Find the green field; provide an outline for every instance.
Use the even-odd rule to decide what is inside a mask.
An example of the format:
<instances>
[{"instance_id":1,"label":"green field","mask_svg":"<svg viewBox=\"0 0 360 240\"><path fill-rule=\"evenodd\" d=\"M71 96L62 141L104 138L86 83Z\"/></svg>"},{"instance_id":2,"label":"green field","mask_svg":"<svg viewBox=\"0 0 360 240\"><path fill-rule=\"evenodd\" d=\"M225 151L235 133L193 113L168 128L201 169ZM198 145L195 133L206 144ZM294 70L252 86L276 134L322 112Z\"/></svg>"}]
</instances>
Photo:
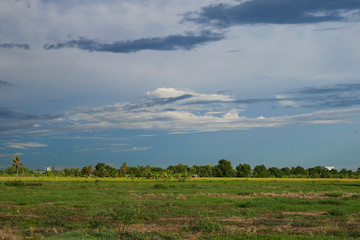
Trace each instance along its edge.
<instances>
[{"instance_id":1,"label":"green field","mask_svg":"<svg viewBox=\"0 0 360 240\"><path fill-rule=\"evenodd\" d=\"M0 239L163 239L360 239L360 180L308 179L201 179L182 181L164 181L81 178L26 178L17 183L14 178L4 177L0 179Z\"/></svg>"}]
</instances>

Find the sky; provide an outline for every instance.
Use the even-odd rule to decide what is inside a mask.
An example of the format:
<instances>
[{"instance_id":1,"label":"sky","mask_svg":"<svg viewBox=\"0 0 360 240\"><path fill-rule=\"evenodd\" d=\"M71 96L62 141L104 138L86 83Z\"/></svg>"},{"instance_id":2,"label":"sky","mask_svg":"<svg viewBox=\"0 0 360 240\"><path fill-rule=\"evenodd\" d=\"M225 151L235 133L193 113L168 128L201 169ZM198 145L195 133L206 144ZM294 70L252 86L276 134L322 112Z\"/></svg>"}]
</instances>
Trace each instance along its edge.
<instances>
[{"instance_id":1,"label":"sky","mask_svg":"<svg viewBox=\"0 0 360 240\"><path fill-rule=\"evenodd\" d=\"M319 166L332 166L356 170L360 165L360 48L358 42L360 38L360 0L250 0L246 1L208 0L199 1L187 0L120 0L64 0L1 0L0 5L0 169L9 168L13 155L21 156L25 167L35 169L53 166L57 169L83 166L103 162L118 168L124 162L131 166L146 165L165 167L180 163L190 165L216 165L220 159L227 159L235 166L245 162L253 167L263 163L266 167Z\"/></svg>"}]
</instances>

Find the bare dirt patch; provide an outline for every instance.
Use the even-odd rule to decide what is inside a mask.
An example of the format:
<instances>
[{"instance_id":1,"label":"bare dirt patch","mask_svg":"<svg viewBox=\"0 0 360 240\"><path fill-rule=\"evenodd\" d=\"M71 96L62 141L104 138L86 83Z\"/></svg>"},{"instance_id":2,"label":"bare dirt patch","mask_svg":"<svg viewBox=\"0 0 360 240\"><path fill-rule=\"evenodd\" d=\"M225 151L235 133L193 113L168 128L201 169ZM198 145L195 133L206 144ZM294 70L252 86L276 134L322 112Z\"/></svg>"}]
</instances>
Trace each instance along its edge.
<instances>
[{"instance_id":1,"label":"bare dirt patch","mask_svg":"<svg viewBox=\"0 0 360 240\"><path fill-rule=\"evenodd\" d=\"M54 206L55 205L54 202L46 202L38 204L40 206Z\"/></svg>"},{"instance_id":2,"label":"bare dirt patch","mask_svg":"<svg viewBox=\"0 0 360 240\"><path fill-rule=\"evenodd\" d=\"M312 212L281 212L281 214L288 215L295 215L310 216L320 216L326 214L327 214L327 212L321 211L314 211Z\"/></svg>"},{"instance_id":3,"label":"bare dirt patch","mask_svg":"<svg viewBox=\"0 0 360 240\"><path fill-rule=\"evenodd\" d=\"M0 239L3 240L15 240L22 239L16 235L14 231L10 230L0 230Z\"/></svg>"},{"instance_id":4,"label":"bare dirt patch","mask_svg":"<svg viewBox=\"0 0 360 240\"><path fill-rule=\"evenodd\" d=\"M294 192L296 193L290 192L277 193L271 192L265 192L255 193L247 195L239 195L224 193L208 193L204 192L196 194L195 196L206 196L219 197L235 199L248 199L258 197L286 197L290 198L307 199L325 199L329 198L329 197L321 195L321 193L316 193L312 192L308 193L304 193L300 191L301 192Z\"/></svg>"},{"instance_id":5,"label":"bare dirt patch","mask_svg":"<svg viewBox=\"0 0 360 240\"><path fill-rule=\"evenodd\" d=\"M178 232L179 230L179 226L173 225L164 225L150 224L146 224L140 223L142 224L133 224L129 226L127 230L129 231L146 232L156 232L163 233L174 232Z\"/></svg>"}]
</instances>

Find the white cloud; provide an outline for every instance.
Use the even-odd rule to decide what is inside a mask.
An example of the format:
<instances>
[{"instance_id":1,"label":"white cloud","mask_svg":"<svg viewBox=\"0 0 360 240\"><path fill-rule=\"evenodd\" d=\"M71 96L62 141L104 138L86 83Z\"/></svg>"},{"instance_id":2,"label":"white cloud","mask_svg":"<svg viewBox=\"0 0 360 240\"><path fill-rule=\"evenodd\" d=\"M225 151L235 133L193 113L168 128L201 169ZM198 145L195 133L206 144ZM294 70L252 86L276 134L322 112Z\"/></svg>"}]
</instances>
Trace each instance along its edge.
<instances>
[{"instance_id":1,"label":"white cloud","mask_svg":"<svg viewBox=\"0 0 360 240\"><path fill-rule=\"evenodd\" d=\"M173 98L180 97L186 95L190 95L189 99L186 99L183 101L231 101L235 100L234 98L228 95L218 94L201 94L194 91L188 90L181 90L173 88L159 88L153 91L147 91L146 95L151 96L155 96L161 98Z\"/></svg>"},{"instance_id":2,"label":"white cloud","mask_svg":"<svg viewBox=\"0 0 360 240\"><path fill-rule=\"evenodd\" d=\"M279 103L283 106L286 107L298 107L298 104L294 101L288 100L287 97L279 94L276 94L275 97L277 99L279 99ZM282 100L283 99L285 100Z\"/></svg>"},{"instance_id":3,"label":"white cloud","mask_svg":"<svg viewBox=\"0 0 360 240\"><path fill-rule=\"evenodd\" d=\"M124 146L128 146L130 144L106 144L112 146L110 147L106 147L88 148L74 149L73 152L79 152L98 151L104 151L121 152L127 152L140 151L144 151L149 149L152 147L146 147L148 146L142 147L138 147L124 148Z\"/></svg>"},{"instance_id":4,"label":"white cloud","mask_svg":"<svg viewBox=\"0 0 360 240\"><path fill-rule=\"evenodd\" d=\"M16 155L19 156L24 155L21 153L16 153L10 154L4 153L6 154L0 154L0 158L12 157Z\"/></svg>"},{"instance_id":5,"label":"white cloud","mask_svg":"<svg viewBox=\"0 0 360 240\"><path fill-rule=\"evenodd\" d=\"M132 129L158 129L167 130L171 132L197 132L231 130L240 130L264 127L278 127L292 125L327 124L333 124L343 122L347 122L353 117L360 113L360 108L329 110L318 111L294 115L276 116L266 116L260 115L256 117L251 117L244 115L239 115L244 109L235 109L231 101L227 104L220 106L213 106L205 103L197 104L197 108L184 107L184 101L189 104L193 101L191 96L185 100L181 100L158 105L151 101L147 104L139 105L127 103L121 103L93 108L83 112L74 112L69 117L74 124L67 127L73 130L101 130L117 128ZM162 88L148 93L148 95L157 96L163 98L174 98L188 94L192 96L202 96L196 99L217 99L235 100L227 96L208 94L200 94L193 91L178 90L173 88ZM222 109L222 111L214 111L214 109Z\"/></svg>"},{"instance_id":6,"label":"white cloud","mask_svg":"<svg viewBox=\"0 0 360 240\"><path fill-rule=\"evenodd\" d=\"M117 146L115 147L123 146L127 146L130 144L107 144L110 146Z\"/></svg>"},{"instance_id":7,"label":"white cloud","mask_svg":"<svg viewBox=\"0 0 360 240\"><path fill-rule=\"evenodd\" d=\"M10 142L6 144L8 148L26 149L30 148L47 147L49 146L45 144L36 143L34 142L20 143L14 142Z\"/></svg>"},{"instance_id":8,"label":"white cloud","mask_svg":"<svg viewBox=\"0 0 360 240\"><path fill-rule=\"evenodd\" d=\"M236 103L236 99L227 95L215 94L204 94L189 90L178 90L174 88L160 88L148 93L147 96L153 96L153 98L147 99L137 104L126 102L89 108L82 108L63 114L65 115L63 123L58 122L37 131L18 131L15 133L27 135L46 134L50 135L65 132L88 131L98 131L114 129L139 129L166 130L173 133L217 131L230 130L242 130L254 128L275 127L294 125L329 124L342 123L348 122L353 118L360 114L360 108L353 108L329 110L315 111L298 114L278 116L272 116L268 114L261 113L256 116L247 116L243 109L238 109ZM48 145L37 143L23 143L9 142L7 147L23 149L33 147L45 147ZM114 144L110 150L119 150L118 147L125 146L122 144ZM189 94L187 98L180 97Z\"/></svg>"},{"instance_id":9,"label":"white cloud","mask_svg":"<svg viewBox=\"0 0 360 240\"><path fill-rule=\"evenodd\" d=\"M150 149L150 147L134 147L126 149L118 150L122 152L127 152L140 151L144 151Z\"/></svg>"}]
</instances>

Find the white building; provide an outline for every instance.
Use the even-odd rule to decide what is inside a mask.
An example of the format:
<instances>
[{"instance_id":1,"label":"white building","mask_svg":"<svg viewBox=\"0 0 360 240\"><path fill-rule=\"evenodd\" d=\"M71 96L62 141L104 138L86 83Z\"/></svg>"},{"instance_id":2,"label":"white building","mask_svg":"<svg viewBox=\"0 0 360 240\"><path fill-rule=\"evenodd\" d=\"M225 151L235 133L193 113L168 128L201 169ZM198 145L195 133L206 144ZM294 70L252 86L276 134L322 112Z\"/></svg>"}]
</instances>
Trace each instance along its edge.
<instances>
[{"instance_id":1,"label":"white building","mask_svg":"<svg viewBox=\"0 0 360 240\"><path fill-rule=\"evenodd\" d=\"M323 169L326 169L330 171L331 170L335 169L335 167L333 166L322 166Z\"/></svg>"}]
</instances>

